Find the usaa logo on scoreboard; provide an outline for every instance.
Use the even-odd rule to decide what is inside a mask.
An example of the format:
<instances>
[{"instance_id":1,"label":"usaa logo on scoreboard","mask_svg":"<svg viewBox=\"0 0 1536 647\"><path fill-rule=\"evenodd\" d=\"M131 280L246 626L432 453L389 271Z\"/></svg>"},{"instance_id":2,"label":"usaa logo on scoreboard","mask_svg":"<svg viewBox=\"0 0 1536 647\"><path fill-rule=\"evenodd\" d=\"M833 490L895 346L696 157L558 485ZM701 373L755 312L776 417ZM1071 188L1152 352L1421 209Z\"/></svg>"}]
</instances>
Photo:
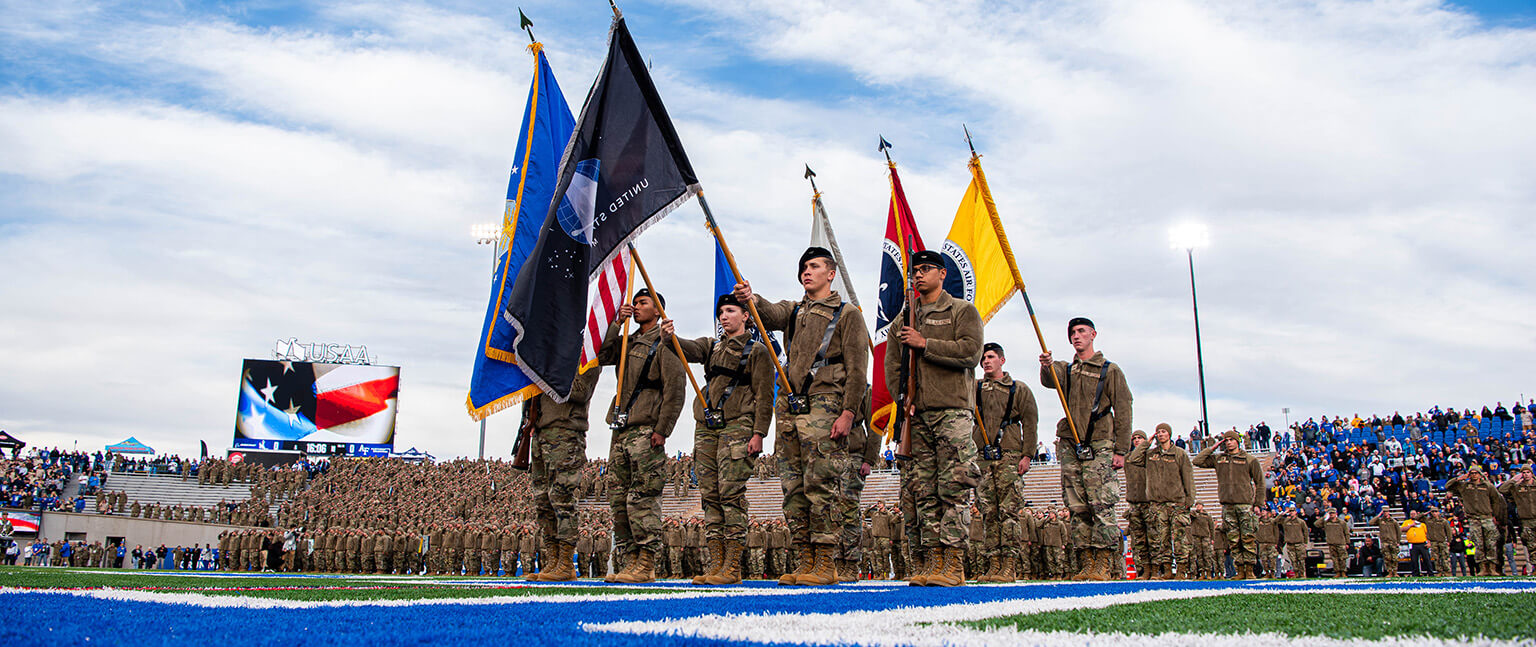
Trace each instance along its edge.
<instances>
[{"instance_id":1,"label":"usaa logo on scoreboard","mask_svg":"<svg viewBox=\"0 0 1536 647\"><path fill-rule=\"evenodd\" d=\"M332 343L301 343L295 338L277 340L273 351L274 359L292 361L318 363L366 365L373 364L365 345L354 346Z\"/></svg>"}]
</instances>

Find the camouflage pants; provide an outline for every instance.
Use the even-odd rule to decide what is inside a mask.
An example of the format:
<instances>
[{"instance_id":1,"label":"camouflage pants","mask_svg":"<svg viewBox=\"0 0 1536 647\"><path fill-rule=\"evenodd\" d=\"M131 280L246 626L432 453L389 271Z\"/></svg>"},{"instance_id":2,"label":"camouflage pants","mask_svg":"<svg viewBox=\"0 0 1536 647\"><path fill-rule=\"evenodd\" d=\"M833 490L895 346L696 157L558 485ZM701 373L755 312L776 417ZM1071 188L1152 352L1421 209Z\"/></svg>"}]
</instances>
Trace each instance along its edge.
<instances>
[{"instance_id":1,"label":"camouflage pants","mask_svg":"<svg viewBox=\"0 0 1536 647\"><path fill-rule=\"evenodd\" d=\"M765 572L765 550L762 548L749 548L746 552L747 565L743 575L743 579L758 579L763 577Z\"/></svg>"},{"instance_id":2,"label":"camouflage pants","mask_svg":"<svg viewBox=\"0 0 1536 647\"><path fill-rule=\"evenodd\" d=\"M1256 534L1258 520L1251 504L1224 504L1222 514L1229 550L1235 565L1252 565L1258 563L1258 555Z\"/></svg>"},{"instance_id":3,"label":"camouflage pants","mask_svg":"<svg viewBox=\"0 0 1536 647\"><path fill-rule=\"evenodd\" d=\"M1497 562L1497 554L1502 546L1498 529L1493 518L1489 517L1467 517L1464 526L1467 538L1474 545L1474 556L1478 564L1492 564Z\"/></svg>"},{"instance_id":4,"label":"camouflage pants","mask_svg":"<svg viewBox=\"0 0 1536 647\"><path fill-rule=\"evenodd\" d=\"M858 561L863 559L865 552L863 548L863 527L860 500L867 478L861 474L863 456L845 455L842 473L840 493L841 497L839 549L839 555L841 559ZM867 442L876 442L872 439Z\"/></svg>"},{"instance_id":5,"label":"camouflage pants","mask_svg":"<svg viewBox=\"0 0 1536 647\"><path fill-rule=\"evenodd\" d=\"M1259 543L1259 563L1263 566L1266 577L1277 577L1279 574L1278 560L1279 550L1278 544Z\"/></svg>"},{"instance_id":6,"label":"camouflage pants","mask_svg":"<svg viewBox=\"0 0 1536 647\"><path fill-rule=\"evenodd\" d=\"M1213 547L1209 537L1201 537L1189 536L1189 556L1188 565L1192 568L1188 571L1192 574L1199 574L1210 575L1215 573L1215 560L1213 554Z\"/></svg>"},{"instance_id":7,"label":"camouflage pants","mask_svg":"<svg viewBox=\"0 0 1536 647\"><path fill-rule=\"evenodd\" d=\"M373 558L374 560L374 553L370 552L364 552L359 555L360 564L359 562L358 572L365 573L371 573L374 569Z\"/></svg>"},{"instance_id":8,"label":"camouflage pants","mask_svg":"<svg viewBox=\"0 0 1536 647\"><path fill-rule=\"evenodd\" d=\"M640 550L656 553L661 549L661 515L660 498L663 489L666 457L664 447L651 445L652 425L629 426L615 432L610 449L609 470L614 480L609 499L615 543L629 546L631 551Z\"/></svg>"},{"instance_id":9,"label":"camouflage pants","mask_svg":"<svg viewBox=\"0 0 1536 647\"><path fill-rule=\"evenodd\" d=\"M386 573L389 569L389 562L388 564L389 553L385 552L376 552L374 555L374 571L377 573Z\"/></svg>"},{"instance_id":10,"label":"camouflage pants","mask_svg":"<svg viewBox=\"0 0 1536 647\"><path fill-rule=\"evenodd\" d=\"M1433 561L1433 566L1436 575L1445 576L1450 574L1450 564L1449 545L1445 542L1430 542Z\"/></svg>"},{"instance_id":11,"label":"camouflage pants","mask_svg":"<svg viewBox=\"0 0 1536 647\"><path fill-rule=\"evenodd\" d=\"M1045 570L1049 577L1060 577L1067 573L1068 563L1066 552L1064 546L1044 546Z\"/></svg>"},{"instance_id":12,"label":"camouflage pants","mask_svg":"<svg viewBox=\"0 0 1536 647\"><path fill-rule=\"evenodd\" d=\"M607 573L608 552L595 552L590 555L586 577L606 577Z\"/></svg>"},{"instance_id":13,"label":"camouflage pants","mask_svg":"<svg viewBox=\"0 0 1536 647\"><path fill-rule=\"evenodd\" d=\"M750 479L752 464L748 448L754 424L754 415L748 414L731 419L723 429L711 430L700 424L695 429L694 451L695 465L706 527L707 538L711 540L745 541L748 521L748 504L746 498L746 482Z\"/></svg>"},{"instance_id":14,"label":"camouflage pants","mask_svg":"<svg viewBox=\"0 0 1536 647\"><path fill-rule=\"evenodd\" d=\"M531 473L537 519L546 539L557 543L574 546L577 537L579 521L576 512L580 471L586 463L586 433L554 427L536 429L531 454Z\"/></svg>"},{"instance_id":15,"label":"camouflage pants","mask_svg":"<svg viewBox=\"0 0 1536 647\"><path fill-rule=\"evenodd\" d=\"M775 451L777 455L784 498L783 511L791 532L792 543L797 546L808 543L825 546L837 545L841 529L840 505L841 471L846 452L842 442L833 440L830 434L833 424L843 411L840 397L834 394L816 394L810 396L810 413L797 415L788 413L786 398L778 408Z\"/></svg>"},{"instance_id":16,"label":"camouflage pants","mask_svg":"<svg viewBox=\"0 0 1536 647\"><path fill-rule=\"evenodd\" d=\"M1069 439L1058 439L1057 445L1064 499L1071 513L1071 530L1073 542L1078 547L1100 549L1119 549L1120 535L1114 512L1120 496L1119 478L1112 466L1114 440L1091 441L1095 459L1081 462L1077 457L1074 443Z\"/></svg>"},{"instance_id":17,"label":"camouflage pants","mask_svg":"<svg viewBox=\"0 0 1536 647\"><path fill-rule=\"evenodd\" d=\"M1400 547L1398 543L1387 543L1383 542L1380 547L1383 557L1383 565L1386 575L1393 578L1397 575L1399 564L1399 553Z\"/></svg>"},{"instance_id":18,"label":"camouflage pants","mask_svg":"<svg viewBox=\"0 0 1536 647\"><path fill-rule=\"evenodd\" d=\"M998 555L1013 554L1016 544L1004 541L1003 525L1005 521L1016 514L1023 506L1023 500L1020 479L1016 469L1022 456L1019 452L1008 452L999 460L977 462L982 474L977 486L978 507L983 516L985 549L988 555Z\"/></svg>"},{"instance_id":19,"label":"camouflage pants","mask_svg":"<svg viewBox=\"0 0 1536 647\"><path fill-rule=\"evenodd\" d=\"M1530 566L1536 562L1536 519L1524 519L1520 521L1522 541L1526 551L1526 566Z\"/></svg>"},{"instance_id":20,"label":"camouflage pants","mask_svg":"<svg viewBox=\"0 0 1536 647\"><path fill-rule=\"evenodd\" d=\"M899 504L901 512L902 526L894 531L899 534L906 555L910 556L921 549L920 538L921 523L917 511L917 499L918 481L911 459L901 463Z\"/></svg>"},{"instance_id":21,"label":"camouflage pants","mask_svg":"<svg viewBox=\"0 0 1536 647\"><path fill-rule=\"evenodd\" d=\"M1348 544L1327 544L1327 550L1331 566L1335 572L1336 575L1340 573L1347 573L1348 567L1348 558L1349 548Z\"/></svg>"},{"instance_id":22,"label":"camouflage pants","mask_svg":"<svg viewBox=\"0 0 1536 647\"><path fill-rule=\"evenodd\" d=\"M1286 545L1286 554L1292 570L1298 576L1303 578L1308 577L1306 556L1307 543L1298 543Z\"/></svg>"},{"instance_id":23,"label":"camouflage pants","mask_svg":"<svg viewBox=\"0 0 1536 647\"><path fill-rule=\"evenodd\" d=\"M668 554L668 561L669 567L668 572L672 578L680 577L684 575L683 566L683 551L681 547L669 547Z\"/></svg>"},{"instance_id":24,"label":"camouflage pants","mask_svg":"<svg viewBox=\"0 0 1536 647\"><path fill-rule=\"evenodd\" d=\"M890 577L893 571L891 559L892 555L892 541L886 537L876 537L871 551L871 573L878 579Z\"/></svg>"},{"instance_id":25,"label":"camouflage pants","mask_svg":"<svg viewBox=\"0 0 1536 647\"><path fill-rule=\"evenodd\" d=\"M1151 563L1169 566L1177 562L1181 569L1188 569L1192 564L1189 550L1190 546L1187 535L1190 519L1189 509L1180 502L1149 503L1148 536Z\"/></svg>"},{"instance_id":26,"label":"camouflage pants","mask_svg":"<svg viewBox=\"0 0 1536 647\"><path fill-rule=\"evenodd\" d=\"M1133 559L1138 575L1150 568L1152 558L1150 529L1152 524L1153 510L1154 504L1143 502L1129 503L1125 515L1126 524Z\"/></svg>"},{"instance_id":27,"label":"camouflage pants","mask_svg":"<svg viewBox=\"0 0 1536 647\"><path fill-rule=\"evenodd\" d=\"M975 424L972 412L967 409L952 408L920 411L911 418L912 458L908 465L914 473L914 495L920 526L920 546L931 550L940 547L961 548L965 546L968 530L963 515L971 490L976 487L980 472L975 462L976 450L971 434Z\"/></svg>"}]
</instances>

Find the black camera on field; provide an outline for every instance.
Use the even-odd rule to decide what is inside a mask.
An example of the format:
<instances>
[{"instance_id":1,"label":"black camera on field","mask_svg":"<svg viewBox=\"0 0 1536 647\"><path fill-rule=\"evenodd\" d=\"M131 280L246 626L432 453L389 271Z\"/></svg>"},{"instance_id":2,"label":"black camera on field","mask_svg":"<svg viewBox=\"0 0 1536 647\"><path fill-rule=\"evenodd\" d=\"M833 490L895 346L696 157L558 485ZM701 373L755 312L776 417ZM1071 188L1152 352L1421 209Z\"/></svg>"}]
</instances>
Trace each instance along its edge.
<instances>
[{"instance_id":1,"label":"black camera on field","mask_svg":"<svg viewBox=\"0 0 1536 647\"><path fill-rule=\"evenodd\" d=\"M726 421L723 410L719 408L704 408L704 424L707 429L714 430L723 429L726 425Z\"/></svg>"},{"instance_id":2,"label":"black camera on field","mask_svg":"<svg viewBox=\"0 0 1536 647\"><path fill-rule=\"evenodd\" d=\"M797 415L804 415L811 413L811 404L808 395L802 394L791 394L787 396L787 406L789 413Z\"/></svg>"},{"instance_id":3,"label":"black camera on field","mask_svg":"<svg viewBox=\"0 0 1536 647\"><path fill-rule=\"evenodd\" d=\"M978 448L980 456L983 460L994 461L1002 459L1002 449L998 443L989 444L983 445Z\"/></svg>"}]
</instances>

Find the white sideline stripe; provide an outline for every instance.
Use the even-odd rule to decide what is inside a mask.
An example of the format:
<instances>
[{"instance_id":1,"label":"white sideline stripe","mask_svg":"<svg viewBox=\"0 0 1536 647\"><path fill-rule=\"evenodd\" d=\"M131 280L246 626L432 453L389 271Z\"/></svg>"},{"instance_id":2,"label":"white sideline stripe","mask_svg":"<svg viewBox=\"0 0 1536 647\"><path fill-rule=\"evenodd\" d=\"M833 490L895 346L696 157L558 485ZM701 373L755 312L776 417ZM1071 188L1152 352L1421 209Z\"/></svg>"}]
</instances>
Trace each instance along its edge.
<instances>
[{"instance_id":1,"label":"white sideline stripe","mask_svg":"<svg viewBox=\"0 0 1536 647\"><path fill-rule=\"evenodd\" d=\"M113 601L136 602L182 605L206 608L286 609L305 609L335 607L406 607L422 605L489 605L667 600L753 596L784 596L873 592L873 590L758 589L754 588L707 588L669 593L643 594L588 594L566 595L407 599L393 600L333 600L311 601L194 593L139 591L109 588L68 590L48 589L23 589L0 587L0 601L7 594L65 595ZM559 588L558 585L541 585L533 588Z\"/></svg>"},{"instance_id":2,"label":"white sideline stripe","mask_svg":"<svg viewBox=\"0 0 1536 647\"><path fill-rule=\"evenodd\" d=\"M945 623L1074 609L1101 608L1120 604L1276 592L1245 588L1149 590L1119 594L1058 598L1023 599L877 611L856 611L844 613L802 613L709 615L683 619L579 624L584 631L595 633L651 634L749 642L888 646L893 645L940 646L946 645L1011 647L1023 644L1068 647L1081 647L1086 644L1137 645L1198 644L1202 647L1397 647L1434 647L1456 645L1496 646L1531 645L1532 641L1443 639L1424 637L1391 637L1380 640L1341 639L1268 633L1231 635L1191 634L1140 635L1023 631L1012 628L975 629ZM1519 589L1433 588L1398 590L1372 590L1350 587L1288 592L1292 593L1399 594L1464 592L1513 593Z\"/></svg>"}]
</instances>

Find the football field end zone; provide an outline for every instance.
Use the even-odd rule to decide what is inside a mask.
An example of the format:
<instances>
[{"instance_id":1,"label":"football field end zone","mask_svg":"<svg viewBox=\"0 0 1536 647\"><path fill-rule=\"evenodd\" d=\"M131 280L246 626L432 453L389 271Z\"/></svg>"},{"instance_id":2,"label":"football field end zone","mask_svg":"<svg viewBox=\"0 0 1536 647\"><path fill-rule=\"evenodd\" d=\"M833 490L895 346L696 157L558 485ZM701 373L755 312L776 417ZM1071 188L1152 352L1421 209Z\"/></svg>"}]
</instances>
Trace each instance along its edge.
<instances>
[{"instance_id":1,"label":"football field end zone","mask_svg":"<svg viewBox=\"0 0 1536 647\"><path fill-rule=\"evenodd\" d=\"M663 619L684 621L713 616L778 618L777 628L815 612L844 617L844 625L867 613L1032 599L1080 598L1150 591L1195 591L1237 588L1276 591L1268 582L1025 583L940 589L915 588L870 581L861 585L823 588L731 587L724 596L705 591L578 600L545 598L402 601L331 604L304 603L225 607L219 601L173 602L160 593L143 601L93 598L72 593L13 592L0 596L7 605L29 610L0 629L0 637L35 645L45 632L49 644L166 645L210 644L223 645L418 645L427 641L569 645L575 644L652 646L658 643L751 645L762 643L767 636L746 639L687 637L677 634L590 632L585 627L615 622L653 622ZM1533 581L1492 580L1440 588L1461 591L1479 588L1536 591ZM927 644L918 630L871 644ZM1382 588L1426 590L1424 585L1394 583ZM1087 635L1065 634L1071 644L1084 645ZM1335 582L1318 582L1312 588L1339 588ZM862 620L853 625L876 637ZM678 588L679 582L668 582L656 588ZM1008 639L1014 643L1028 637L1015 633ZM1402 642L1416 646L1442 643ZM1286 636L1286 644L1304 644ZM1348 589L1377 588L1359 584ZM1050 636L1037 641L1050 644Z\"/></svg>"}]
</instances>

